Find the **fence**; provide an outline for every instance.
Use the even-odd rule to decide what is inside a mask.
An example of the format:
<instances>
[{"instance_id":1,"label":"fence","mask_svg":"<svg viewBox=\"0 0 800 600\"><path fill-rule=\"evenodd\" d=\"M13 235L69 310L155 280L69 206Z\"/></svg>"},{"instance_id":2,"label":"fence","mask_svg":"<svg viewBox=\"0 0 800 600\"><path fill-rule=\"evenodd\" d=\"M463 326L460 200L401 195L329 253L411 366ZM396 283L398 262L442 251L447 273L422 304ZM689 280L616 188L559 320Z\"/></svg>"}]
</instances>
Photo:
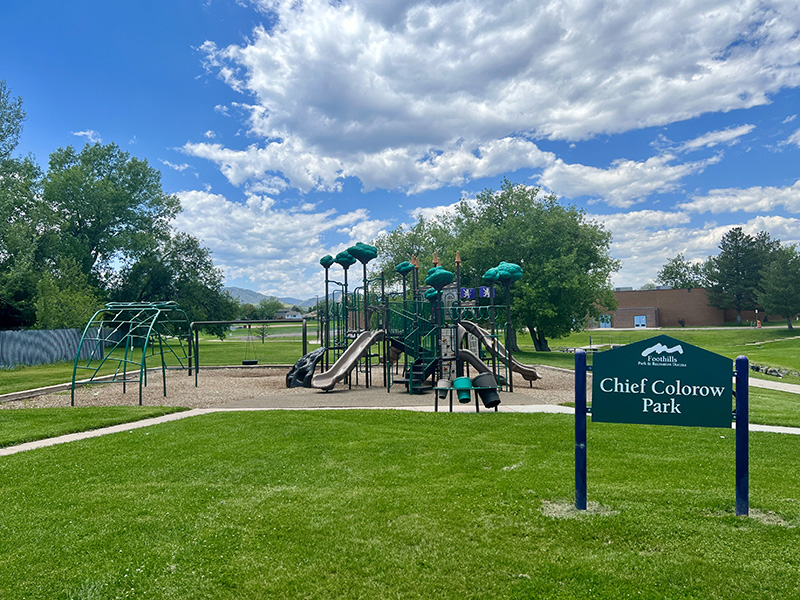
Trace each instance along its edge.
<instances>
[{"instance_id":1,"label":"fence","mask_svg":"<svg viewBox=\"0 0 800 600\"><path fill-rule=\"evenodd\" d=\"M44 364L49 364L62 361L73 361L80 341L82 331L77 329L63 329L59 330L42 330L0 331L0 369L5 369L17 366L30 366ZM81 353L81 359L89 359L94 351L94 358L101 358L102 349L87 347Z\"/></svg>"}]
</instances>

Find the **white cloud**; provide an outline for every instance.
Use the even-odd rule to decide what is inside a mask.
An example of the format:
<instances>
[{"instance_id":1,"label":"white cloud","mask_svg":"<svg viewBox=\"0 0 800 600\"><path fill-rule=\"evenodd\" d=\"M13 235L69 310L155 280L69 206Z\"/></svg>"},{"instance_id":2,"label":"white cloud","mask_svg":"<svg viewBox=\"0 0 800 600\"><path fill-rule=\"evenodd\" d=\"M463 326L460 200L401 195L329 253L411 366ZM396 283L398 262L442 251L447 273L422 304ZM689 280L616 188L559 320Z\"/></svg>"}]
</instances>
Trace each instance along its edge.
<instances>
[{"instance_id":1,"label":"white cloud","mask_svg":"<svg viewBox=\"0 0 800 600\"><path fill-rule=\"evenodd\" d=\"M753 235L761 231L767 231L774 238L787 243L798 243L800 239L800 219L775 216L753 218L747 221L723 225L712 222L694 224L688 213L679 211L662 211L646 210L604 215L588 215L593 219L603 224L613 235L611 250L613 256L622 261L622 270L614 276L614 285L638 287L648 281L655 281L657 273L667 260L682 252L689 261L701 261L719 252L718 246L726 232L736 226L741 226L745 232Z\"/></svg>"},{"instance_id":2,"label":"white cloud","mask_svg":"<svg viewBox=\"0 0 800 600\"><path fill-rule=\"evenodd\" d=\"M786 187L764 187L712 189L704 196L695 196L688 202L680 204L679 208L688 211L703 213L708 212L716 214L731 212L749 212L753 213L773 211L782 207L791 212L800 212L800 179L790 186Z\"/></svg>"},{"instance_id":3,"label":"white cloud","mask_svg":"<svg viewBox=\"0 0 800 600\"><path fill-rule=\"evenodd\" d=\"M100 143L102 142L102 138L98 132L93 130L82 130L84 131L71 132L72 135L86 138L86 141L91 144Z\"/></svg>"},{"instance_id":4,"label":"white cloud","mask_svg":"<svg viewBox=\"0 0 800 600\"><path fill-rule=\"evenodd\" d=\"M209 129L203 134L205 138L209 139L213 139L216 138L216 133L212 130Z\"/></svg>"},{"instance_id":5,"label":"white cloud","mask_svg":"<svg viewBox=\"0 0 800 600\"><path fill-rule=\"evenodd\" d=\"M672 164L675 158L671 153L652 157L642 162L627 160L615 160L609 169L603 169L577 164L568 164L558 159L545 169L539 179L541 185L561 196L572 198L583 196L600 198L611 206L621 208L629 207L645 199L651 194L671 191L677 188L684 177L700 172L709 164L718 161L720 157L715 157L702 161Z\"/></svg>"},{"instance_id":6,"label":"white cloud","mask_svg":"<svg viewBox=\"0 0 800 600\"><path fill-rule=\"evenodd\" d=\"M759 0L656 3L637 5L573 1L531 2L527 0L377 1L261 0L254 3L274 16L274 28L257 27L245 44L219 47L210 40L203 45L207 66L234 89L254 99L247 118L251 133L265 139L263 148L244 151L248 163L256 153L265 153L248 177L280 175L297 189L334 188L338 172L365 178L364 187L396 187L416 192L496 173L494 162L480 155L488 148L499 157L504 142L506 159L520 167L540 168L543 154L534 144L536 139L579 140L602 134L667 124L712 112L723 112L765 104L779 90L800 85L800 36L795 35L800 11L797 3ZM693 140L697 148L729 143L746 133L740 128ZM620 207L635 200L642 191L630 190L615 200ZM227 162L220 164L234 180L242 174ZM299 150L311 167L300 169L294 153ZM186 151L205 153L201 144L189 144Z\"/></svg>"},{"instance_id":7,"label":"white cloud","mask_svg":"<svg viewBox=\"0 0 800 600\"><path fill-rule=\"evenodd\" d=\"M683 152L701 149L702 148L712 148L721 144L730 145L737 143L741 137L751 132L756 127L750 124L746 124L737 127L733 127L707 133L679 145L677 150Z\"/></svg>"},{"instance_id":8,"label":"white cloud","mask_svg":"<svg viewBox=\"0 0 800 600\"><path fill-rule=\"evenodd\" d=\"M789 136L790 137L786 140L786 144L792 144L797 146L800 147L800 129L799 129Z\"/></svg>"},{"instance_id":9,"label":"white cloud","mask_svg":"<svg viewBox=\"0 0 800 600\"><path fill-rule=\"evenodd\" d=\"M288 293L310 296L320 292L322 285L318 259L326 254L333 254L358 241L369 241L387 226L387 222L370 219L368 211L359 209L345 213L338 213L334 210L318 211L313 203L300 203L285 206L268 197L251 195L244 204L229 201L225 196L197 190L177 192L183 209L176 219L175 227L199 238L212 252L215 265L222 269L227 279L248 280L265 293L284 295ZM331 233L347 234L349 238L335 247L326 246L325 235Z\"/></svg>"},{"instance_id":10,"label":"white cloud","mask_svg":"<svg viewBox=\"0 0 800 600\"><path fill-rule=\"evenodd\" d=\"M176 164L164 159L159 159L161 163L169 168L179 172L183 172L187 170L192 168L190 164L184 163L180 164Z\"/></svg>"}]
</instances>

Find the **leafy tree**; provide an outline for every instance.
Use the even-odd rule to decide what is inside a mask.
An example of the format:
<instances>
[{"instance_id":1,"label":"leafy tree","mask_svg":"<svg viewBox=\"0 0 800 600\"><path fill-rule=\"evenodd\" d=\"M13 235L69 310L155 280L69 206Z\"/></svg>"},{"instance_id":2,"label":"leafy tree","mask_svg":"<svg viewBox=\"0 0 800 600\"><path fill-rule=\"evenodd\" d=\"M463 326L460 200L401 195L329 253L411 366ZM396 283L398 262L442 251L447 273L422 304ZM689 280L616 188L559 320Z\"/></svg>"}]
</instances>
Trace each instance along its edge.
<instances>
[{"instance_id":1,"label":"leafy tree","mask_svg":"<svg viewBox=\"0 0 800 600\"><path fill-rule=\"evenodd\" d=\"M132 157L114 144L98 144L88 144L78 153L73 147L61 148L50 154L49 168L44 186L44 202L52 213L53 219L50 231L60 255L71 256L80 266L84 273L91 274L102 281L102 271L108 268L114 260L138 258L153 248L154 243L168 239L170 222L180 209L178 198L164 193L161 187L161 174L145 161Z\"/></svg>"},{"instance_id":2,"label":"leafy tree","mask_svg":"<svg viewBox=\"0 0 800 600\"><path fill-rule=\"evenodd\" d=\"M284 304L276 296L269 296L269 297L260 301L258 306L261 319L273 319L276 317L277 311L284 308Z\"/></svg>"},{"instance_id":3,"label":"leafy tree","mask_svg":"<svg viewBox=\"0 0 800 600\"><path fill-rule=\"evenodd\" d=\"M547 338L559 337L583 326L588 317L597 317L606 309L616 307L609 281L610 274L620 267L609 255L611 236L601 225L586 221L584 212L576 207L559 203L554 195L542 196L538 188L512 183L506 179L499 191L486 190L478 195L474 204L461 202L457 208L453 227L459 232L458 241L468 275L473 267L481 273L504 260L523 266L523 278L512 287L512 325L528 327L537 351L549 351Z\"/></svg>"},{"instance_id":4,"label":"leafy tree","mask_svg":"<svg viewBox=\"0 0 800 600\"><path fill-rule=\"evenodd\" d=\"M792 319L800 313L800 256L796 246L790 245L779 249L773 252L770 262L763 271L760 288L757 294L758 301L767 313L778 314L787 319L788 329L793 329Z\"/></svg>"},{"instance_id":5,"label":"leafy tree","mask_svg":"<svg viewBox=\"0 0 800 600\"><path fill-rule=\"evenodd\" d=\"M656 281L664 285L669 286L674 289L687 289L707 287L708 283L705 270L704 264L687 261L683 253L679 253L676 257L670 258L658 273Z\"/></svg>"},{"instance_id":6,"label":"leafy tree","mask_svg":"<svg viewBox=\"0 0 800 600\"><path fill-rule=\"evenodd\" d=\"M239 310L237 318L245 320L258 320L261 318L258 306L251 303L239 304Z\"/></svg>"},{"instance_id":7,"label":"leafy tree","mask_svg":"<svg viewBox=\"0 0 800 600\"><path fill-rule=\"evenodd\" d=\"M22 129L22 123L26 116L22 106L22 101L21 97L11 98L10 92L7 87L5 80L0 80L0 160L11 158L11 156L17 146Z\"/></svg>"},{"instance_id":8,"label":"leafy tree","mask_svg":"<svg viewBox=\"0 0 800 600\"><path fill-rule=\"evenodd\" d=\"M194 237L184 233L177 233L168 238L155 252L148 253L132 264L123 269L112 295L116 301L176 301L192 321L219 320L233 320L239 309L238 304L223 288L222 272L213 264L210 252ZM224 337L225 330L224 326L210 326L205 329L216 335Z\"/></svg>"},{"instance_id":9,"label":"leafy tree","mask_svg":"<svg viewBox=\"0 0 800 600\"><path fill-rule=\"evenodd\" d=\"M95 289L90 283L87 276L71 258L64 258L55 273L45 272L37 284L37 298L35 303L37 327L41 329L54 329L83 328L97 309L102 306L102 301Z\"/></svg>"},{"instance_id":10,"label":"leafy tree","mask_svg":"<svg viewBox=\"0 0 800 600\"><path fill-rule=\"evenodd\" d=\"M25 117L21 98L12 99L4 81L0 81L0 328L19 327L33 325L35 318L35 301L37 284L44 269L44 253L37 225L41 220L43 213L39 202L42 174L32 157L13 157Z\"/></svg>"},{"instance_id":11,"label":"leafy tree","mask_svg":"<svg viewBox=\"0 0 800 600\"><path fill-rule=\"evenodd\" d=\"M470 281L503 261L515 263L523 268L523 278L512 286L512 325L529 327L537 350L549 350L547 337L559 337L583 326L588 317L596 317L606 310L616 306L609 281L610 274L620 267L609 255L610 235L601 225L586 220L585 213L576 207L563 205L553 195L541 196L540 190L505 180L499 192L488 189L479 194L474 202L462 201L457 205L454 215L431 222L422 220L412 228L396 230L374 242L380 250L389 251L382 264L392 266L409 259L412 249L420 257L432 256L435 249L446 266L454 263L456 250L460 251L462 262L462 280ZM430 240L424 236L430 232Z\"/></svg>"},{"instance_id":12,"label":"leafy tree","mask_svg":"<svg viewBox=\"0 0 800 600\"><path fill-rule=\"evenodd\" d=\"M401 277L395 272L395 266L401 262L410 260L412 256L416 256L420 263L420 276L424 281L424 275L428 268L433 267L433 256L435 251L444 264L452 264L455 259L456 246L453 233L445 219L427 219L420 217L416 224L409 226L402 225L390 232L381 236L374 241L378 254L373 269L377 268L386 278L387 283L400 281ZM337 267L333 267L331 277L335 278L333 272Z\"/></svg>"},{"instance_id":13,"label":"leafy tree","mask_svg":"<svg viewBox=\"0 0 800 600\"><path fill-rule=\"evenodd\" d=\"M731 308L737 310L737 323L741 325L741 310L756 309L757 301L757 291L760 286L762 270L766 267L772 254L779 246L779 242L771 239L767 232L760 232L754 236L744 233L741 227L735 227L726 233L719 246L721 252L715 257L710 257L707 264L708 276L711 285L709 292L709 303L719 308Z\"/></svg>"}]
</instances>

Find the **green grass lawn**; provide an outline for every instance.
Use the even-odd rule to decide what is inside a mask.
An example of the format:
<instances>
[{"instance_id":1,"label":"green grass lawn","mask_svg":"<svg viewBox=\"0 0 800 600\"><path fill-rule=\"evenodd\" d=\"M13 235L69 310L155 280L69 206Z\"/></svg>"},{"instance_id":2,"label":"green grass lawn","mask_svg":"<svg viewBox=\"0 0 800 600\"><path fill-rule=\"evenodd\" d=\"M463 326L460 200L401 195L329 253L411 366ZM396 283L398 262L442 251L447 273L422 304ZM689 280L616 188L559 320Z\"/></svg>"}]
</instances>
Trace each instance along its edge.
<instances>
[{"instance_id":1,"label":"green grass lawn","mask_svg":"<svg viewBox=\"0 0 800 600\"><path fill-rule=\"evenodd\" d=\"M578 514L573 509L573 419L562 415L479 414L425 414L394 411L308 411L210 415L5 457L0 463L0 566L0 598L105 598L150 597L165 599L358 598L536 598L783 599L800 597L800 556L796 551L800 518L799 437L751 433L751 518L734 517L734 436L731 430L589 424L589 513Z\"/></svg>"},{"instance_id":2,"label":"green grass lawn","mask_svg":"<svg viewBox=\"0 0 800 600\"><path fill-rule=\"evenodd\" d=\"M69 409L59 408L49 408L0 410L0 447L4 447L77 432L86 431L158 416L185 409L172 407L78 407Z\"/></svg>"}]
</instances>

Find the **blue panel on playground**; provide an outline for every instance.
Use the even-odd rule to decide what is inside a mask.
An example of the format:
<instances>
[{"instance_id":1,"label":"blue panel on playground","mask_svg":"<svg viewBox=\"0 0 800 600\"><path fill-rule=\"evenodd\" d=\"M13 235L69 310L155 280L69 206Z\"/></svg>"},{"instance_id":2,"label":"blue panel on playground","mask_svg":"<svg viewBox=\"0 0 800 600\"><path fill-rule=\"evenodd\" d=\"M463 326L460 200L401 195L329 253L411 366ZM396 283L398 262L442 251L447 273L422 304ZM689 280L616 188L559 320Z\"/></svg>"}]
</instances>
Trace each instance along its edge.
<instances>
[{"instance_id":1,"label":"blue panel on playground","mask_svg":"<svg viewBox=\"0 0 800 600\"><path fill-rule=\"evenodd\" d=\"M480 298L494 298L494 286L480 286L478 289Z\"/></svg>"},{"instance_id":2,"label":"blue panel on playground","mask_svg":"<svg viewBox=\"0 0 800 600\"><path fill-rule=\"evenodd\" d=\"M461 287L460 290L460 298L463 299L473 300L475 297L475 289L471 288Z\"/></svg>"}]
</instances>

